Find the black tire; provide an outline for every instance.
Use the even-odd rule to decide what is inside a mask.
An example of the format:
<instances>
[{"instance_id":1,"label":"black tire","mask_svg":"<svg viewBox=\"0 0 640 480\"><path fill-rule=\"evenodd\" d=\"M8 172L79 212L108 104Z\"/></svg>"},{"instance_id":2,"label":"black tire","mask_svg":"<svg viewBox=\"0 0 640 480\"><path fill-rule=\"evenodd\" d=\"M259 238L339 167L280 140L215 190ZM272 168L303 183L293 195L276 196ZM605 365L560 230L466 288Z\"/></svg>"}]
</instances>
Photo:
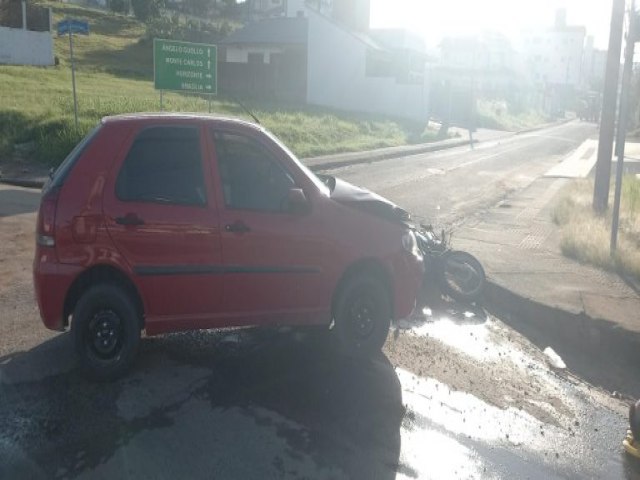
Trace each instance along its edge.
<instances>
[{"instance_id":1,"label":"black tire","mask_svg":"<svg viewBox=\"0 0 640 480\"><path fill-rule=\"evenodd\" d=\"M80 367L84 374L92 379L103 381L116 379L128 371L136 358L140 342L141 330L137 311L131 298L124 290L114 285L100 284L89 288L79 300L73 314L71 326L75 348Z\"/></svg>"},{"instance_id":2,"label":"black tire","mask_svg":"<svg viewBox=\"0 0 640 480\"><path fill-rule=\"evenodd\" d=\"M480 262L472 255L466 252L458 251L450 251L443 255L439 262L438 275L438 282L443 292L455 300L464 303L469 303L477 301L481 298L484 291L486 280L485 272Z\"/></svg>"},{"instance_id":3,"label":"black tire","mask_svg":"<svg viewBox=\"0 0 640 480\"><path fill-rule=\"evenodd\" d=\"M388 336L392 314L391 302L389 293L383 282L376 277L363 275L356 275L345 282L341 287L336 299L334 313L335 324L334 328L340 350L344 353L355 356L369 356L374 355L381 350Z\"/></svg>"}]
</instances>

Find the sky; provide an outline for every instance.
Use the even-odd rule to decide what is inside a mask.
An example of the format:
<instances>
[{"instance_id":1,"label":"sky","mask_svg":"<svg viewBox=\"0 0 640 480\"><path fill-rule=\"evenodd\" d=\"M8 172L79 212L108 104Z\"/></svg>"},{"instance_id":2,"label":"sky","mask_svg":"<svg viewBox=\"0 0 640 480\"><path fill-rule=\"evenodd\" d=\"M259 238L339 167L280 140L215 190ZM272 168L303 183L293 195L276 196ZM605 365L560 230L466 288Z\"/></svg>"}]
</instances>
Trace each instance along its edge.
<instances>
[{"instance_id":1,"label":"sky","mask_svg":"<svg viewBox=\"0 0 640 480\"><path fill-rule=\"evenodd\" d=\"M426 40L429 48L435 48L442 37L449 35L462 35L487 30L498 31L515 40L522 30L553 26L556 9L561 8L567 9L567 24L572 25L581 25L586 27L588 36L593 34L596 48L606 49L608 44L609 25L611 17L612 0L371 0L371 27L376 28L406 28L422 35Z\"/></svg>"}]
</instances>

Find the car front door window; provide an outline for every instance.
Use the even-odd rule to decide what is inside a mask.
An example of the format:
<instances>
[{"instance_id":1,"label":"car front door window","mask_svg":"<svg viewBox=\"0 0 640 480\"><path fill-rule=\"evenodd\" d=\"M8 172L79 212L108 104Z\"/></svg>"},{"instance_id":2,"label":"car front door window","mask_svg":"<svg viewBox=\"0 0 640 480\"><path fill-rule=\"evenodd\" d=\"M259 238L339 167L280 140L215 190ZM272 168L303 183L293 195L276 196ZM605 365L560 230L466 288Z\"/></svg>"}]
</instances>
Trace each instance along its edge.
<instances>
[{"instance_id":1,"label":"car front door window","mask_svg":"<svg viewBox=\"0 0 640 480\"><path fill-rule=\"evenodd\" d=\"M218 165L226 207L234 209L275 212L285 211L289 190L296 185L292 177L275 160L270 153L250 139L241 135L216 132L214 136Z\"/></svg>"}]
</instances>

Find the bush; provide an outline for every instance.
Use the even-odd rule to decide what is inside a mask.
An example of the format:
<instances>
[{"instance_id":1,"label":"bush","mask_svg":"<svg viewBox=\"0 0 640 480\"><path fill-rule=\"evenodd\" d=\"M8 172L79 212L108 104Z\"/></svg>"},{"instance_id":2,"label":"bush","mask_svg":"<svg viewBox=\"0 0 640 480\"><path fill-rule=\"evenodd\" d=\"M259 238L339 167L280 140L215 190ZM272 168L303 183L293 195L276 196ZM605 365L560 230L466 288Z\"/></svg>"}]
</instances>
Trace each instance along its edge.
<instances>
[{"instance_id":1,"label":"bush","mask_svg":"<svg viewBox=\"0 0 640 480\"><path fill-rule=\"evenodd\" d=\"M611 211L605 216L599 216L594 213L591 204L593 188L593 180L575 181L567 187L552 212L552 218L561 228L561 252L568 257L609 270L620 272L640 278L640 221L637 217L637 211L640 206L640 180L628 175L624 180L620 218L620 229L618 239L618 247L614 257L610 256Z\"/></svg>"},{"instance_id":2,"label":"bush","mask_svg":"<svg viewBox=\"0 0 640 480\"><path fill-rule=\"evenodd\" d=\"M118 13L127 13L128 7L127 1L125 0L109 0L108 4L111 11Z\"/></svg>"},{"instance_id":3,"label":"bush","mask_svg":"<svg viewBox=\"0 0 640 480\"><path fill-rule=\"evenodd\" d=\"M147 30L146 35L148 39L159 38L204 43L213 43L227 36L232 30L231 25L226 21L219 24L202 21L197 22L190 20L183 23L180 20L180 16L177 14L171 17L161 17L155 18L147 23Z\"/></svg>"},{"instance_id":4,"label":"bush","mask_svg":"<svg viewBox=\"0 0 640 480\"><path fill-rule=\"evenodd\" d=\"M131 0L134 14L137 19L143 22L147 22L149 19L153 18L158 17L160 13L160 9L164 6L164 2L161 0Z\"/></svg>"},{"instance_id":5,"label":"bush","mask_svg":"<svg viewBox=\"0 0 640 480\"><path fill-rule=\"evenodd\" d=\"M210 0L184 0L184 4L188 12L195 15L205 15L209 12L210 6L211 8L213 2Z\"/></svg>"}]
</instances>

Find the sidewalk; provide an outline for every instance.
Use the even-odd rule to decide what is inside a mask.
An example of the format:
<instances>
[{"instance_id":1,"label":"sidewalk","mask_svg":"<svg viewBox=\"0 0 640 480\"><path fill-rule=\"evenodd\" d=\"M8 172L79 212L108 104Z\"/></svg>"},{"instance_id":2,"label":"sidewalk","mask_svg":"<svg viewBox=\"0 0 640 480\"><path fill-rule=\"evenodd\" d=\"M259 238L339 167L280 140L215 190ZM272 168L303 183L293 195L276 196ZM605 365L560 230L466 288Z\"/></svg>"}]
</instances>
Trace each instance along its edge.
<instances>
[{"instance_id":1,"label":"sidewalk","mask_svg":"<svg viewBox=\"0 0 640 480\"><path fill-rule=\"evenodd\" d=\"M617 275L576 262L563 256L560 250L560 229L552 222L551 213L556 196L569 179L541 177L526 189L503 202L474 224L465 226L453 236L454 248L469 251L478 257L486 269L489 285L487 292L488 302L511 314L520 316L556 337L559 343L569 342L586 351L590 350L595 354L609 353L630 354L640 359L640 296Z\"/></svg>"}]
</instances>

